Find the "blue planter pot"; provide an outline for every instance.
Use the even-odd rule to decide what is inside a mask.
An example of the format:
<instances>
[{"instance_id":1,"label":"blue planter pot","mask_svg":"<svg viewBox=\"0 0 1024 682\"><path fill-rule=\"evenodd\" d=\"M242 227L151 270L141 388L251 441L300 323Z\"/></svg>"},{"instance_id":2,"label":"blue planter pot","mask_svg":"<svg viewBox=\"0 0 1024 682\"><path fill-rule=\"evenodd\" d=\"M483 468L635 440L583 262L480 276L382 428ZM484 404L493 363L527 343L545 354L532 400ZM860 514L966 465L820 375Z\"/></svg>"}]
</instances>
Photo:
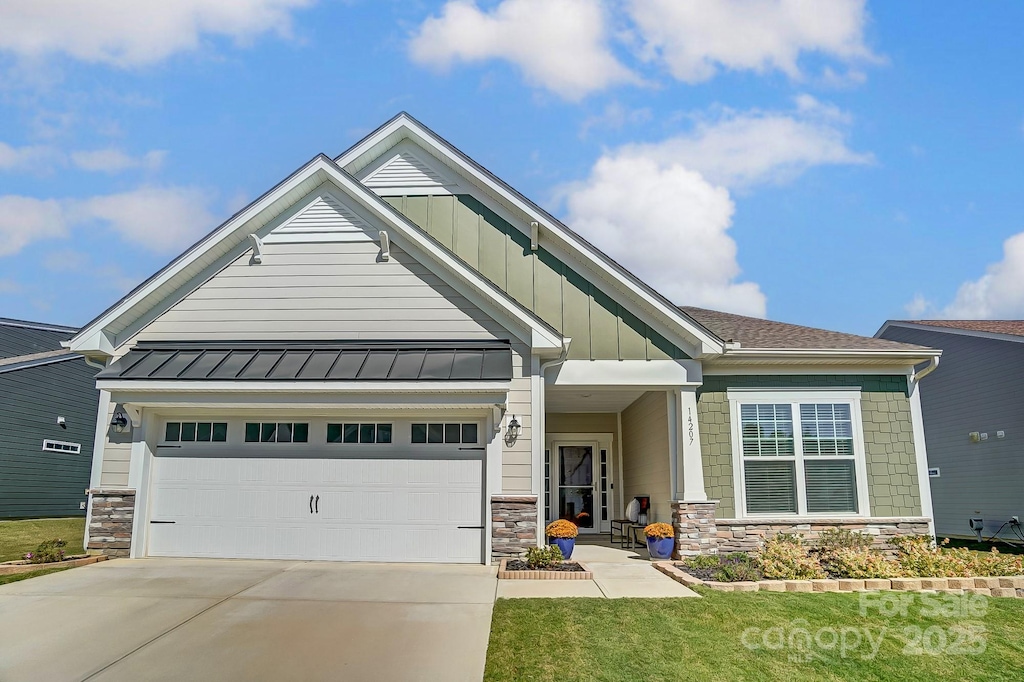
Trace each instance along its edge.
<instances>
[{"instance_id":1,"label":"blue planter pot","mask_svg":"<svg viewBox=\"0 0 1024 682\"><path fill-rule=\"evenodd\" d=\"M549 543L557 546L566 560L570 559L575 545L575 538L568 538L564 539L558 538L549 538Z\"/></svg>"},{"instance_id":2,"label":"blue planter pot","mask_svg":"<svg viewBox=\"0 0 1024 682\"><path fill-rule=\"evenodd\" d=\"M675 542L675 538L655 538L647 537L647 544L650 556L653 560L665 560L671 558Z\"/></svg>"}]
</instances>

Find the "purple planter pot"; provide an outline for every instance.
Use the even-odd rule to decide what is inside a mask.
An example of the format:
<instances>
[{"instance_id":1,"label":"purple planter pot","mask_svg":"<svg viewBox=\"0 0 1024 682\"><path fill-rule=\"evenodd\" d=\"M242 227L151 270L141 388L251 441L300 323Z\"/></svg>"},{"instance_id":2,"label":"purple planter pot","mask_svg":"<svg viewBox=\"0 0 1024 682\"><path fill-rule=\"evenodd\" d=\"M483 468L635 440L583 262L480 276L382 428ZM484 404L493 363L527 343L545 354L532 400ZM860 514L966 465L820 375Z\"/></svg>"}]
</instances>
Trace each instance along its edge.
<instances>
[{"instance_id":1,"label":"purple planter pot","mask_svg":"<svg viewBox=\"0 0 1024 682\"><path fill-rule=\"evenodd\" d=\"M656 560L663 560L670 559L674 548L675 538L657 538L647 537L647 545L651 559Z\"/></svg>"},{"instance_id":2,"label":"purple planter pot","mask_svg":"<svg viewBox=\"0 0 1024 682\"><path fill-rule=\"evenodd\" d=\"M575 538L549 538L549 544L557 546L566 560L570 559L575 545Z\"/></svg>"}]
</instances>

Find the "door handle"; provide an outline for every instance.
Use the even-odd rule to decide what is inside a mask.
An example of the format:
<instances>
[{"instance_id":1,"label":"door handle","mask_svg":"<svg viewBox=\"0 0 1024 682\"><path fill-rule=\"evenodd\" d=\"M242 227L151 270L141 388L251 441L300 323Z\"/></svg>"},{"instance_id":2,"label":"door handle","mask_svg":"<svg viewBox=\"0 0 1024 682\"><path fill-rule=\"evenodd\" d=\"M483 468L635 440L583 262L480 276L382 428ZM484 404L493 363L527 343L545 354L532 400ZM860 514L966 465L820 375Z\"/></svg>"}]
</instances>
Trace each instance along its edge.
<instances>
[{"instance_id":1,"label":"door handle","mask_svg":"<svg viewBox=\"0 0 1024 682\"><path fill-rule=\"evenodd\" d=\"M310 512L312 515L313 513L313 506L314 496L311 494L309 502Z\"/></svg>"},{"instance_id":2,"label":"door handle","mask_svg":"<svg viewBox=\"0 0 1024 682\"><path fill-rule=\"evenodd\" d=\"M318 506L319 504L319 495L317 495L316 498L315 502L316 508L316 512L314 513L318 514L319 512Z\"/></svg>"},{"instance_id":3,"label":"door handle","mask_svg":"<svg viewBox=\"0 0 1024 682\"><path fill-rule=\"evenodd\" d=\"M482 530L486 527L481 525L479 526L458 526L457 529L478 529Z\"/></svg>"}]
</instances>

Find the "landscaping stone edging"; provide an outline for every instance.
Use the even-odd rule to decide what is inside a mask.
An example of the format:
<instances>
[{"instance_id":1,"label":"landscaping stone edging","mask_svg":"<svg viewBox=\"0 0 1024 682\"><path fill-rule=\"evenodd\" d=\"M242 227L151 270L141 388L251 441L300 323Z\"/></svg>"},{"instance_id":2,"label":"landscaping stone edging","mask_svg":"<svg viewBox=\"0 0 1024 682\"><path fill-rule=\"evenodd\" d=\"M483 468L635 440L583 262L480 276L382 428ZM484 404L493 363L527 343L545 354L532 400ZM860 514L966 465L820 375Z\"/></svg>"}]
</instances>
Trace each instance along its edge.
<instances>
[{"instance_id":1,"label":"landscaping stone edging","mask_svg":"<svg viewBox=\"0 0 1024 682\"><path fill-rule=\"evenodd\" d=\"M506 565L509 559L502 559L499 566L497 579L508 580L593 580L593 574L587 566L581 562L575 562L585 570L572 572L564 571L507 570Z\"/></svg>"},{"instance_id":2,"label":"landscaping stone edging","mask_svg":"<svg viewBox=\"0 0 1024 682\"><path fill-rule=\"evenodd\" d=\"M57 562L42 563L36 564L24 562L9 563L0 565L0 575L7 575L31 572L58 567L66 567L70 568L84 566L109 559L106 555L98 555L96 556L89 556Z\"/></svg>"},{"instance_id":3,"label":"landscaping stone edging","mask_svg":"<svg viewBox=\"0 0 1024 682\"><path fill-rule=\"evenodd\" d=\"M687 587L701 586L721 591L746 592L760 591L817 593L824 592L895 591L929 591L959 594L968 593L997 597L1024 597L1024 576L957 578L937 578L848 579L743 581L728 583L702 580L691 575L678 567L672 562L652 562L657 570Z\"/></svg>"}]
</instances>

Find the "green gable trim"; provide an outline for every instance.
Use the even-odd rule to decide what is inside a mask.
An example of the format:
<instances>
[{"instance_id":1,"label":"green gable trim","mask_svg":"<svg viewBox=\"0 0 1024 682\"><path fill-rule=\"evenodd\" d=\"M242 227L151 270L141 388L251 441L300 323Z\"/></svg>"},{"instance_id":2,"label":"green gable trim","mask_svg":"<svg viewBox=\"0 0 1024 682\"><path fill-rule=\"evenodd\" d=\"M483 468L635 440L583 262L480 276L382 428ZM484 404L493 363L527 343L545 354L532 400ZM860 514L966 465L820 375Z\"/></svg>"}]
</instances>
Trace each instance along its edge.
<instances>
[{"instance_id":1,"label":"green gable trim","mask_svg":"<svg viewBox=\"0 0 1024 682\"><path fill-rule=\"evenodd\" d=\"M529 237L470 195L444 196L384 196L386 201L518 302L563 334L572 338L569 359L627 360L688 359L687 355L594 285L578 272L543 248L531 251Z\"/></svg>"},{"instance_id":2,"label":"green gable trim","mask_svg":"<svg viewBox=\"0 0 1024 682\"><path fill-rule=\"evenodd\" d=\"M782 389L798 387L821 388L860 388L868 482L870 511L873 516L921 516L921 504L906 376L882 375L823 375L707 376L697 394L704 477L708 498L720 500L716 515L722 518L736 517L733 477L733 461L731 427L727 391L731 388L761 387L766 389Z\"/></svg>"}]
</instances>

